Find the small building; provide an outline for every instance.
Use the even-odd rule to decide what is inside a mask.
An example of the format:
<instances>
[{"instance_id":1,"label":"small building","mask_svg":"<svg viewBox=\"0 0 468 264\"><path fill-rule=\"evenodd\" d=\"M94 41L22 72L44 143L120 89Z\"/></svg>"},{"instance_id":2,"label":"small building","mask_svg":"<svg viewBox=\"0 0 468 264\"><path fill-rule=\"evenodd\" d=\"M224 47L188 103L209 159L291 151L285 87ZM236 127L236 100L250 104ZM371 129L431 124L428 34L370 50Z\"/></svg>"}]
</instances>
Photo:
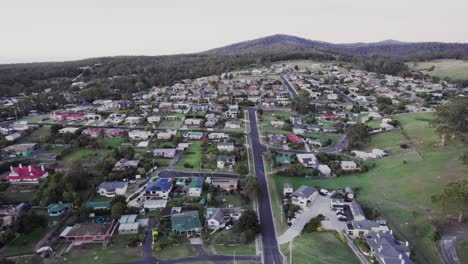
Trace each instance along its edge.
<instances>
[{"instance_id":1,"label":"small building","mask_svg":"<svg viewBox=\"0 0 468 264\"><path fill-rule=\"evenodd\" d=\"M231 152L234 151L235 147L234 143L232 142L221 142L217 144L217 149L221 151Z\"/></svg>"},{"instance_id":2,"label":"small building","mask_svg":"<svg viewBox=\"0 0 468 264\"><path fill-rule=\"evenodd\" d=\"M104 136L107 138L121 138L125 137L125 130L123 129L111 128L104 130Z\"/></svg>"},{"instance_id":3,"label":"small building","mask_svg":"<svg viewBox=\"0 0 468 264\"><path fill-rule=\"evenodd\" d=\"M315 168L318 164L317 158L316 158L315 154L309 153L299 153L301 154L296 154L296 156L299 162L307 168Z\"/></svg>"},{"instance_id":4,"label":"small building","mask_svg":"<svg viewBox=\"0 0 468 264\"><path fill-rule=\"evenodd\" d=\"M122 215L120 219L119 220L119 225L118 230L119 234L137 234L139 229L140 224L137 220L137 215Z\"/></svg>"},{"instance_id":5,"label":"small building","mask_svg":"<svg viewBox=\"0 0 468 264\"><path fill-rule=\"evenodd\" d=\"M323 174L325 176L330 176L331 174L331 168L327 165L323 164L319 164L321 165L318 165L318 169L322 175Z\"/></svg>"},{"instance_id":6,"label":"small building","mask_svg":"<svg viewBox=\"0 0 468 264\"><path fill-rule=\"evenodd\" d=\"M317 190L313 187L302 185L302 186L291 194L292 202L292 204L298 205L299 206L303 209L307 208L307 207L311 202L315 200L318 195L318 194Z\"/></svg>"},{"instance_id":7,"label":"small building","mask_svg":"<svg viewBox=\"0 0 468 264\"><path fill-rule=\"evenodd\" d=\"M301 119L300 115L294 114L289 117L289 122L290 120L291 124L302 124L302 117Z\"/></svg>"},{"instance_id":8,"label":"small building","mask_svg":"<svg viewBox=\"0 0 468 264\"><path fill-rule=\"evenodd\" d=\"M166 207L167 203L167 200L163 199L152 199L150 200L145 200L143 204L143 208L146 209L148 209L150 211L156 211L161 210Z\"/></svg>"},{"instance_id":9,"label":"small building","mask_svg":"<svg viewBox=\"0 0 468 264\"><path fill-rule=\"evenodd\" d=\"M155 149L153 152L155 157L160 158L174 158L176 154L176 149L173 149L165 148L163 149Z\"/></svg>"},{"instance_id":10,"label":"small building","mask_svg":"<svg viewBox=\"0 0 468 264\"><path fill-rule=\"evenodd\" d=\"M150 131L138 130L133 130L129 132L128 131L128 135L130 139L135 140L148 140L153 134L154 133Z\"/></svg>"},{"instance_id":11,"label":"small building","mask_svg":"<svg viewBox=\"0 0 468 264\"><path fill-rule=\"evenodd\" d=\"M341 161L340 163L341 169L345 171L349 171L356 170L357 168L357 164L353 161Z\"/></svg>"},{"instance_id":12,"label":"small building","mask_svg":"<svg viewBox=\"0 0 468 264\"><path fill-rule=\"evenodd\" d=\"M63 134L69 133L73 134L81 128L75 127L67 127L60 129L58 132L58 133Z\"/></svg>"},{"instance_id":13,"label":"small building","mask_svg":"<svg viewBox=\"0 0 468 264\"><path fill-rule=\"evenodd\" d=\"M115 181L113 182L104 182L100 184L97 188L97 191L99 195L107 197L113 197L117 195L125 195L126 191L127 191L128 183L126 182L121 182Z\"/></svg>"},{"instance_id":14,"label":"small building","mask_svg":"<svg viewBox=\"0 0 468 264\"><path fill-rule=\"evenodd\" d=\"M358 221L354 220L347 223L345 231L347 235L348 235L353 238L363 237L367 237L370 233L385 232L385 233L390 231L387 225L382 225L382 224L376 221L366 220Z\"/></svg>"},{"instance_id":15,"label":"small building","mask_svg":"<svg viewBox=\"0 0 468 264\"><path fill-rule=\"evenodd\" d=\"M110 201L90 201L92 202L87 202L85 205L85 207L90 208L93 210L109 210L111 209L111 205Z\"/></svg>"},{"instance_id":16,"label":"small building","mask_svg":"<svg viewBox=\"0 0 468 264\"><path fill-rule=\"evenodd\" d=\"M184 235L188 237L190 236L197 235L201 233L202 227L198 212L199 211L187 211L177 214L172 214L171 219L172 230L176 232L176 234L180 235Z\"/></svg>"},{"instance_id":17,"label":"small building","mask_svg":"<svg viewBox=\"0 0 468 264\"><path fill-rule=\"evenodd\" d=\"M202 196L201 195L203 188L204 181L204 177L193 177L191 182L189 183L188 187L188 191L187 195L189 196L196 197Z\"/></svg>"},{"instance_id":18,"label":"small building","mask_svg":"<svg viewBox=\"0 0 468 264\"><path fill-rule=\"evenodd\" d=\"M238 179L236 178L229 178L221 177L211 178L211 182L213 186L214 187L222 190L231 191L237 190L238 183Z\"/></svg>"},{"instance_id":19,"label":"small building","mask_svg":"<svg viewBox=\"0 0 468 264\"><path fill-rule=\"evenodd\" d=\"M292 194L293 192L293 185L290 183L285 183L283 187L283 195L286 197Z\"/></svg>"},{"instance_id":20,"label":"small building","mask_svg":"<svg viewBox=\"0 0 468 264\"><path fill-rule=\"evenodd\" d=\"M115 164L112 170L113 171L124 171L132 169L137 169L139 165L140 160L129 160L125 158L122 158Z\"/></svg>"},{"instance_id":21,"label":"small building","mask_svg":"<svg viewBox=\"0 0 468 264\"><path fill-rule=\"evenodd\" d=\"M48 215L52 217L61 215L66 212L73 207L71 203L52 203L54 204L49 204L47 208L48 210Z\"/></svg>"},{"instance_id":22,"label":"small building","mask_svg":"<svg viewBox=\"0 0 468 264\"><path fill-rule=\"evenodd\" d=\"M15 156L15 157L19 156L23 156L23 157L31 155L39 146L37 143L25 143L21 144L17 144L9 146L6 147L1 150L2 154L2 156L8 157Z\"/></svg>"},{"instance_id":23,"label":"small building","mask_svg":"<svg viewBox=\"0 0 468 264\"><path fill-rule=\"evenodd\" d=\"M235 159L233 156L225 155L218 155L217 158L217 168L225 168L226 166L232 168L233 165L235 165Z\"/></svg>"},{"instance_id":24,"label":"small building","mask_svg":"<svg viewBox=\"0 0 468 264\"><path fill-rule=\"evenodd\" d=\"M208 229L214 230L218 229L223 228L229 223L233 223L237 222L242 215L243 211L241 208L207 208L206 213L206 225Z\"/></svg>"}]
</instances>

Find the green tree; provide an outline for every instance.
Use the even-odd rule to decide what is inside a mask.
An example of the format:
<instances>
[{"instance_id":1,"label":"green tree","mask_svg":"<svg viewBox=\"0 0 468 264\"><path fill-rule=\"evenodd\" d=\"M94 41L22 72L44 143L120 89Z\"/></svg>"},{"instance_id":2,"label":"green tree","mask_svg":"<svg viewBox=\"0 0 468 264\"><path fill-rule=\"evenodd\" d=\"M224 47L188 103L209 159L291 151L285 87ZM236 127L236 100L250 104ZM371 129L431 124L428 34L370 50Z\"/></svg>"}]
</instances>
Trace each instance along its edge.
<instances>
[{"instance_id":1,"label":"green tree","mask_svg":"<svg viewBox=\"0 0 468 264\"><path fill-rule=\"evenodd\" d=\"M451 182L446 185L444 189L442 194L432 196L433 201L442 204L446 208L455 208L458 214L458 222L461 224L463 220L463 214L468 208L468 180L461 180L459 181Z\"/></svg>"},{"instance_id":2,"label":"green tree","mask_svg":"<svg viewBox=\"0 0 468 264\"><path fill-rule=\"evenodd\" d=\"M262 190L257 178L252 176L248 176L250 177L246 177L245 182L244 190L246 194L249 199L254 199L256 198L258 194L262 192Z\"/></svg>"},{"instance_id":3,"label":"green tree","mask_svg":"<svg viewBox=\"0 0 468 264\"><path fill-rule=\"evenodd\" d=\"M246 210L242 215L239 220L239 227L241 232L245 234L247 242L253 240L258 233L260 233L261 229L258 218L257 213L252 210Z\"/></svg>"},{"instance_id":4,"label":"green tree","mask_svg":"<svg viewBox=\"0 0 468 264\"><path fill-rule=\"evenodd\" d=\"M366 125L361 123L351 125L347 130L346 133L349 143L349 147L352 148L358 148L365 144L369 142L371 137L370 133L371 129L370 127Z\"/></svg>"},{"instance_id":5,"label":"green tree","mask_svg":"<svg viewBox=\"0 0 468 264\"><path fill-rule=\"evenodd\" d=\"M432 123L435 126L436 130L441 136L442 145L445 145L445 140L447 135L451 135L451 139L455 139L456 135L468 132L468 98L464 97L456 97L451 100L448 104L437 107L434 116Z\"/></svg>"},{"instance_id":6,"label":"green tree","mask_svg":"<svg viewBox=\"0 0 468 264\"><path fill-rule=\"evenodd\" d=\"M126 205L125 204L121 202L116 202L118 203L113 204L111 208L111 217L114 219L119 219L122 215L126 207Z\"/></svg>"}]
</instances>

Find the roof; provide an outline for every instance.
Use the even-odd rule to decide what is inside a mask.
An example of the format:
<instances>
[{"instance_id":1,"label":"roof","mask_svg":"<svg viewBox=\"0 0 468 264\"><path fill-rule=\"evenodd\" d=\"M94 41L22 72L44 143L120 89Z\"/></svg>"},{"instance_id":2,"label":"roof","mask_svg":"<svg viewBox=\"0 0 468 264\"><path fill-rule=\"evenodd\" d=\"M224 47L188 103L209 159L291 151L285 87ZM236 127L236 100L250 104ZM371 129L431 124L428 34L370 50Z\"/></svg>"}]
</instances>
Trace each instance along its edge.
<instances>
[{"instance_id":1,"label":"roof","mask_svg":"<svg viewBox=\"0 0 468 264\"><path fill-rule=\"evenodd\" d=\"M217 157L217 161L225 161L234 160L234 157L233 156L223 155L218 155Z\"/></svg>"},{"instance_id":2,"label":"roof","mask_svg":"<svg viewBox=\"0 0 468 264\"><path fill-rule=\"evenodd\" d=\"M291 194L291 196L295 197L308 198L315 192L318 191L313 187L302 185L302 186Z\"/></svg>"},{"instance_id":3,"label":"roof","mask_svg":"<svg viewBox=\"0 0 468 264\"><path fill-rule=\"evenodd\" d=\"M127 182L119 182L115 181L113 182L101 182L103 183L99 184L98 189L114 190L118 188L123 188L127 186Z\"/></svg>"},{"instance_id":4,"label":"roof","mask_svg":"<svg viewBox=\"0 0 468 264\"><path fill-rule=\"evenodd\" d=\"M178 214L174 214L171 216L172 228L173 229L179 232L184 232L189 231L195 229L201 229L202 227L199 217L198 211L188 211Z\"/></svg>"},{"instance_id":5,"label":"roof","mask_svg":"<svg viewBox=\"0 0 468 264\"><path fill-rule=\"evenodd\" d=\"M97 209L105 208L110 209L111 205L110 201L98 201L94 202L87 202L85 205L85 206L90 208Z\"/></svg>"},{"instance_id":6,"label":"roof","mask_svg":"<svg viewBox=\"0 0 468 264\"><path fill-rule=\"evenodd\" d=\"M33 149L37 146L37 143L24 143L20 144L17 144L9 146L6 147L2 149L2 151L7 152L11 152L13 151L19 153L27 152Z\"/></svg>"},{"instance_id":7,"label":"roof","mask_svg":"<svg viewBox=\"0 0 468 264\"><path fill-rule=\"evenodd\" d=\"M285 183L284 186L284 188L293 188L293 185L290 183Z\"/></svg>"},{"instance_id":8,"label":"roof","mask_svg":"<svg viewBox=\"0 0 468 264\"><path fill-rule=\"evenodd\" d=\"M131 223L124 223L119 225L118 229L119 231L132 230L137 230L140 224L139 222L133 222Z\"/></svg>"},{"instance_id":9,"label":"roof","mask_svg":"<svg viewBox=\"0 0 468 264\"><path fill-rule=\"evenodd\" d=\"M157 191L166 192L172 189L173 185L172 180L170 179L160 178L155 181L149 184L145 189L145 191Z\"/></svg>"},{"instance_id":10,"label":"roof","mask_svg":"<svg viewBox=\"0 0 468 264\"><path fill-rule=\"evenodd\" d=\"M203 177L193 177L192 180L188 186L190 188L201 188L203 187L204 179Z\"/></svg>"},{"instance_id":11,"label":"roof","mask_svg":"<svg viewBox=\"0 0 468 264\"><path fill-rule=\"evenodd\" d=\"M278 163L283 164L287 164L291 163L293 159L291 157L287 156L276 156L275 161Z\"/></svg>"},{"instance_id":12,"label":"roof","mask_svg":"<svg viewBox=\"0 0 468 264\"><path fill-rule=\"evenodd\" d=\"M134 223L136 221L137 215L135 214L131 215L122 215L120 219L119 218L119 223L121 224L130 223Z\"/></svg>"},{"instance_id":13,"label":"roof","mask_svg":"<svg viewBox=\"0 0 468 264\"><path fill-rule=\"evenodd\" d=\"M15 179L38 179L45 175L47 171L40 169L38 169L30 165L31 166L21 166L17 167L13 167L11 168L12 170L9 175L5 177L6 180Z\"/></svg>"},{"instance_id":14,"label":"roof","mask_svg":"<svg viewBox=\"0 0 468 264\"><path fill-rule=\"evenodd\" d=\"M49 204L48 207L47 206L49 212L57 212L61 211L65 209L68 209L72 207L72 204L70 203L55 203L53 204Z\"/></svg>"},{"instance_id":15,"label":"roof","mask_svg":"<svg viewBox=\"0 0 468 264\"><path fill-rule=\"evenodd\" d=\"M378 234L373 234L369 237L366 240L369 245L372 249L376 257L381 260L385 261L385 263L391 264L402 263L403 259L405 264L411 264L414 262L408 257L410 250L408 246L399 242L395 240L394 236L390 233L385 233L379 232Z\"/></svg>"}]
</instances>

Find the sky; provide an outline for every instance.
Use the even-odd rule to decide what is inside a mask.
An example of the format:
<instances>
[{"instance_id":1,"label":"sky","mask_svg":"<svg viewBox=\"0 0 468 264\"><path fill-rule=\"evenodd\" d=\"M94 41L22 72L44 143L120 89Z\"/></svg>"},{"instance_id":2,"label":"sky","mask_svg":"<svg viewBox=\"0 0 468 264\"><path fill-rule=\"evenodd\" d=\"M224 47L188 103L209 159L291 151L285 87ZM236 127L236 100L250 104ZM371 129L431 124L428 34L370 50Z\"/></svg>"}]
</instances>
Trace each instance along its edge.
<instances>
[{"instance_id":1,"label":"sky","mask_svg":"<svg viewBox=\"0 0 468 264\"><path fill-rule=\"evenodd\" d=\"M292 0L285 1L269 0L151 0L82 0L78 1L62 0L0 0L0 63L9 63L72 60L93 57L125 55L160 55L199 52L238 42L276 34L287 34L317 40L337 43L370 42L392 39L403 41L413 41L468 42L468 1L462 0Z\"/></svg>"}]
</instances>

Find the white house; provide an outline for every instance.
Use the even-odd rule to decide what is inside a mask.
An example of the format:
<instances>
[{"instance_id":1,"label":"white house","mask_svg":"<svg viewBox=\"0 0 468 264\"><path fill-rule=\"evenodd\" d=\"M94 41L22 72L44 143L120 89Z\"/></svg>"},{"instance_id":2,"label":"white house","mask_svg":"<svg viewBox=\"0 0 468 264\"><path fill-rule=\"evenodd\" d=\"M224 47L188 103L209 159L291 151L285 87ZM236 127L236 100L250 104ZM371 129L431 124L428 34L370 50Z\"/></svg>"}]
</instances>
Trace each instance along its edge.
<instances>
[{"instance_id":1,"label":"white house","mask_svg":"<svg viewBox=\"0 0 468 264\"><path fill-rule=\"evenodd\" d=\"M217 149L221 151L225 151L230 152L234 151L235 148L234 143L230 142L222 142L217 144Z\"/></svg>"},{"instance_id":2,"label":"white house","mask_svg":"<svg viewBox=\"0 0 468 264\"><path fill-rule=\"evenodd\" d=\"M340 165L341 165L342 170L349 171L356 170L357 168L357 164L353 161L341 161Z\"/></svg>"},{"instance_id":3,"label":"white house","mask_svg":"<svg viewBox=\"0 0 468 264\"><path fill-rule=\"evenodd\" d=\"M137 130L133 130L129 132L128 131L128 135L130 139L135 140L147 140L151 137L153 133L151 131Z\"/></svg>"},{"instance_id":4,"label":"white house","mask_svg":"<svg viewBox=\"0 0 468 264\"><path fill-rule=\"evenodd\" d=\"M291 195L293 192L293 185L290 183L285 183L283 189L283 195L286 196Z\"/></svg>"},{"instance_id":5,"label":"white house","mask_svg":"<svg viewBox=\"0 0 468 264\"><path fill-rule=\"evenodd\" d=\"M188 186L188 192L187 194L188 196L197 197L201 196L202 191L204 182L204 177L193 177L192 180Z\"/></svg>"},{"instance_id":6,"label":"white house","mask_svg":"<svg viewBox=\"0 0 468 264\"><path fill-rule=\"evenodd\" d=\"M143 208L147 209L151 211L157 210L161 210L166 207L167 203L167 200L163 199L157 199L153 200L154 199L150 200L145 200L143 206Z\"/></svg>"},{"instance_id":7,"label":"white house","mask_svg":"<svg viewBox=\"0 0 468 264\"><path fill-rule=\"evenodd\" d=\"M225 227L226 224L230 222L237 222L242 215L243 211L241 208L207 208L206 213L206 224L207 228L213 230Z\"/></svg>"},{"instance_id":8,"label":"white house","mask_svg":"<svg viewBox=\"0 0 468 264\"><path fill-rule=\"evenodd\" d=\"M117 195L125 195L126 191L127 191L128 183L126 182L102 182L97 188L97 192L102 196L109 197L113 197Z\"/></svg>"},{"instance_id":9,"label":"white house","mask_svg":"<svg viewBox=\"0 0 468 264\"><path fill-rule=\"evenodd\" d=\"M313 187L302 185L301 187L291 194L291 198L292 203L299 206L303 209L307 208L307 207L311 202L315 200L318 195L318 194L317 190Z\"/></svg>"},{"instance_id":10,"label":"white house","mask_svg":"<svg viewBox=\"0 0 468 264\"><path fill-rule=\"evenodd\" d=\"M331 170L329 166L324 164L320 164L318 167L318 169L320 172L322 174L326 176L332 175L331 174Z\"/></svg>"},{"instance_id":11,"label":"white house","mask_svg":"<svg viewBox=\"0 0 468 264\"><path fill-rule=\"evenodd\" d=\"M317 165L317 159L315 155L316 154L306 153L299 153L301 154L296 154L296 156L299 162L303 165L308 168L315 168Z\"/></svg>"}]
</instances>

